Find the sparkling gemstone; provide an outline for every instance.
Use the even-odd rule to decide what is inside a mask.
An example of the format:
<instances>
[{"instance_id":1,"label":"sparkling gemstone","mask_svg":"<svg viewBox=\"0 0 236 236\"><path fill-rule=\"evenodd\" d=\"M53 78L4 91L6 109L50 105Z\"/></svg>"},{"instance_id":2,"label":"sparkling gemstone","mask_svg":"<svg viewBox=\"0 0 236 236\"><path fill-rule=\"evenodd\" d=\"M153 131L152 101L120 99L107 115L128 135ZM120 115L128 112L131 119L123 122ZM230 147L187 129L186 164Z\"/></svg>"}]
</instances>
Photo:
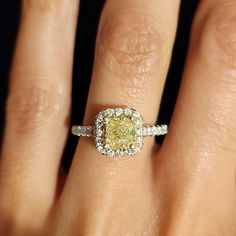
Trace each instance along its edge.
<instances>
[{"instance_id":1,"label":"sparkling gemstone","mask_svg":"<svg viewBox=\"0 0 236 236\"><path fill-rule=\"evenodd\" d=\"M96 123L95 141L97 149L101 154L111 156L131 156L137 153L141 150L142 146L142 129L143 123L142 118L139 113L132 109L124 108L118 108L114 109L109 109L101 111L96 118L95 125Z\"/></svg>"},{"instance_id":2,"label":"sparkling gemstone","mask_svg":"<svg viewBox=\"0 0 236 236\"><path fill-rule=\"evenodd\" d=\"M118 116L122 114L123 113L123 109L122 108L119 108L115 109L116 116L117 114Z\"/></svg>"},{"instance_id":3,"label":"sparkling gemstone","mask_svg":"<svg viewBox=\"0 0 236 236\"><path fill-rule=\"evenodd\" d=\"M106 148L108 148L114 151L124 149L134 149L135 145L137 147L138 137L137 133L135 124L136 125L135 121L132 120L132 117L124 115L117 116L113 115L105 118L105 140Z\"/></svg>"},{"instance_id":4,"label":"sparkling gemstone","mask_svg":"<svg viewBox=\"0 0 236 236\"><path fill-rule=\"evenodd\" d=\"M132 110L128 108L125 108L124 111L125 116L126 115L130 115L132 112Z\"/></svg>"},{"instance_id":5,"label":"sparkling gemstone","mask_svg":"<svg viewBox=\"0 0 236 236\"><path fill-rule=\"evenodd\" d=\"M151 127L147 127L147 134L150 135L151 135L152 130Z\"/></svg>"}]
</instances>

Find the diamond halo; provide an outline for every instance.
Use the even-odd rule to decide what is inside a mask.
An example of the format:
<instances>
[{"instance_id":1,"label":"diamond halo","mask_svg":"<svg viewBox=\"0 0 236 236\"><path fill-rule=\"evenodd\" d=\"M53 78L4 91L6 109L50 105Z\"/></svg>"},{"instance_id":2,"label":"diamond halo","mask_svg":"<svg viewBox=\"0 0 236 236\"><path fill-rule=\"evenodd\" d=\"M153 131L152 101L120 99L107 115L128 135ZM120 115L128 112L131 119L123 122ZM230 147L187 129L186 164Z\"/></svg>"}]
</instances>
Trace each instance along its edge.
<instances>
[{"instance_id":1,"label":"diamond halo","mask_svg":"<svg viewBox=\"0 0 236 236\"><path fill-rule=\"evenodd\" d=\"M97 149L101 154L109 156L132 156L140 152L143 143L142 136L142 132L143 120L141 116L138 112L133 109L129 108L121 109L123 108L117 108L115 109L110 109L102 110L97 116L95 120L95 144Z\"/></svg>"}]
</instances>

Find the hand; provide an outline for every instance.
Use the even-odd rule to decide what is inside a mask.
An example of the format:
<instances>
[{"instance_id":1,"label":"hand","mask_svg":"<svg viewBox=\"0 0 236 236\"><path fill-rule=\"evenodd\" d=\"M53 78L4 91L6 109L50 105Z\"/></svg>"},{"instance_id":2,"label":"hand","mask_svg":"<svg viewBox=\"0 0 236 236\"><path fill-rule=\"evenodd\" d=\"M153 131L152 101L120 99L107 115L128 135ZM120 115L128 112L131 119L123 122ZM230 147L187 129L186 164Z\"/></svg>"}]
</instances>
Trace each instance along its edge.
<instances>
[{"instance_id":1,"label":"hand","mask_svg":"<svg viewBox=\"0 0 236 236\"><path fill-rule=\"evenodd\" d=\"M23 0L21 23L11 73L5 132L1 156L0 175L0 235L34 235L67 236L82 235L137 236L141 235L180 236L210 236L236 235L236 191L235 186L236 146L236 5L234 0L216 0L202 1L198 9L192 29L192 36L181 87L169 131L162 146L157 146L152 138L146 139L141 153L133 158L110 158L99 155L90 138L81 138L77 148L69 174L65 175L60 169L60 162L69 129L67 120L70 115L70 100L73 54L76 23L79 4L77 0ZM142 114L145 123L151 124L155 123L170 60L177 24L179 0L107 0L100 22L93 75L84 120L85 125L93 124L93 119L100 109L110 106L123 106L135 108Z\"/></svg>"}]
</instances>

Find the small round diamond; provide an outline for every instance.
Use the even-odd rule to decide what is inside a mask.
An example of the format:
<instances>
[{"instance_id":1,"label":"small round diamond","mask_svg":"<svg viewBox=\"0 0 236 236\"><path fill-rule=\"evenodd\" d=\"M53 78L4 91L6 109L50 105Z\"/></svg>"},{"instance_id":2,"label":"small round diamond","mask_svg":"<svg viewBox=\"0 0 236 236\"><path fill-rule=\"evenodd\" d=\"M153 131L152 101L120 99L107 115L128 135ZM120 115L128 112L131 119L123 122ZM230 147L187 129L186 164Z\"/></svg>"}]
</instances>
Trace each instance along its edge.
<instances>
[{"instance_id":1,"label":"small round diamond","mask_svg":"<svg viewBox=\"0 0 236 236\"><path fill-rule=\"evenodd\" d=\"M131 109L127 108L124 109L124 114L128 116L129 115L132 113Z\"/></svg>"},{"instance_id":2,"label":"small round diamond","mask_svg":"<svg viewBox=\"0 0 236 236\"><path fill-rule=\"evenodd\" d=\"M141 124L142 126L142 120L141 119L137 119L136 122L136 124L140 126Z\"/></svg>"},{"instance_id":3,"label":"small round diamond","mask_svg":"<svg viewBox=\"0 0 236 236\"><path fill-rule=\"evenodd\" d=\"M142 144L143 140L142 137L138 137L138 141L137 139L138 144Z\"/></svg>"},{"instance_id":4,"label":"small round diamond","mask_svg":"<svg viewBox=\"0 0 236 236\"><path fill-rule=\"evenodd\" d=\"M161 133L162 129L160 126L157 126L156 128L156 132L157 134Z\"/></svg>"},{"instance_id":5,"label":"small round diamond","mask_svg":"<svg viewBox=\"0 0 236 236\"><path fill-rule=\"evenodd\" d=\"M119 115L123 114L123 109L122 108L119 108L115 109L115 114L119 116Z\"/></svg>"},{"instance_id":6,"label":"small round diamond","mask_svg":"<svg viewBox=\"0 0 236 236\"><path fill-rule=\"evenodd\" d=\"M141 129L137 129L136 132L137 135L140 136L142 135L142 130Z\"/></svg>"},{"instance_id":7,"label":"small round diamond","mask_svg":"<svg viewBox=\"0 0 236 236\"><path fill-rule=\"evenodd\" d=\"M99 128L96 132L97 137L98 136L101 136L103 133L104 132L100 129Z\"/></svg>"},{"instance_id":8,"label":"small round diamond","mask_svg":"<svg viewBox=\"0 0 236 236\"><path fill-rule=\"evenodd\" d=\"M103 149L103 147L98 145L96 148L97 148L97 150L101 152Z\"/></svg>"},{"instance_id":9,"label":"small round diamond","mask_svg":"<svg viewBox=\"0 0 236 236\"><path fill-rule=\"evenodd\" d=\"M133 117L138 118L140 118L140 114L136 111L133 111L133 115L132 113Z\"/></svg>"},{"instance_id":10,"label":"small round diamond","mask_svg":"<svg viewBox=\"0 0 236 236\"><path fill-rule=\"evenodd\" d=\"M151 127L148 127L147 130L147 134L150 135L151 135L152 130Z\"/></svg>"},{"instance_id":11,"label":"small round diamond","mask_svg":"<svg viewBox=\"0 0 236 236\"><path fill-rule=\"evenodd\" d=\"M96 118L95 123L97 127L102 127L103 123L103 117L100 115L99 114Z\"/></svg>"},{"instance_id":12,"label":"small round diamond","mask_svg":"<svg viewBox=\"0 0 236 236\"><path fill-rule=\"evenodd\" d=\"M112 156L116 155L114 154L116 153L112 150L107 150L106 154L107 152L107 155Z\"/></svg>"},{"instance_id":13,"label":"small round diamond","mask_svg":"<svg viewBox=\"0 0 236 236\"><path fill-rule=\"evenodd\" d=\"M116 150L115 152L115 156L119 156L120 154L120 150Z\"/></svg>"},{"instance_id":14,"label":"small round diamond","mask_svg":"<svg viewBox=\"0 0 236 236\"><path fill-rule=\"evenodd\" d=\"M128 150L124 150L123 153L124 156L126 156L130 153L129 152Z\"/></svg>"},{"instance_id":15,"label":"small round diamond","mask_svg":"<svg viewBox=\"0 0 236 236\"><path fill-rule=\"evenodd\" d=\"M141 150L139 148L135 148L134 151L135 154L139 152Z\"/></svg>"},{"instance_id":16,"label":"small round diamond","mask_svg":"<svg viewBox=\"0 0 236 236\"><path fill-rule=\"evenodd\" d=\"M156 131L156 127L154 125L152 128L152 133L153 135Z\"/></svg>"}]
</instances>

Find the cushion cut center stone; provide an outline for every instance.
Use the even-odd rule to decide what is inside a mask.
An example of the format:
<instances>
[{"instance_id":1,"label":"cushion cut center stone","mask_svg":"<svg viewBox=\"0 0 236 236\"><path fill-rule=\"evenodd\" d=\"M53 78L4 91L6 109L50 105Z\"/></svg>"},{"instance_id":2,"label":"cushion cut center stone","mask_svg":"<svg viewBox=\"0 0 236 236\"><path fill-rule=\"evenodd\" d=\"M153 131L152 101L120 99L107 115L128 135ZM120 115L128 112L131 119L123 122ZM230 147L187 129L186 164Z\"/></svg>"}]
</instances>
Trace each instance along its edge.
<instances>
[{"instance_id":1,"label":"cushion cut center stone","mask_svg":"<svg viewBox=\"0 0 236 236\"><path fill-rule=\"evenodd\" d=\"M135 121L133 121L131 117L125 115L121 115L119 116L114 116L106 117L105 120L105 144L106 148L109 148L115 151L118 150L122 150L133 149L137 144L137 138L138 138L135 125Z\"/></svg>"}]
</instances>

